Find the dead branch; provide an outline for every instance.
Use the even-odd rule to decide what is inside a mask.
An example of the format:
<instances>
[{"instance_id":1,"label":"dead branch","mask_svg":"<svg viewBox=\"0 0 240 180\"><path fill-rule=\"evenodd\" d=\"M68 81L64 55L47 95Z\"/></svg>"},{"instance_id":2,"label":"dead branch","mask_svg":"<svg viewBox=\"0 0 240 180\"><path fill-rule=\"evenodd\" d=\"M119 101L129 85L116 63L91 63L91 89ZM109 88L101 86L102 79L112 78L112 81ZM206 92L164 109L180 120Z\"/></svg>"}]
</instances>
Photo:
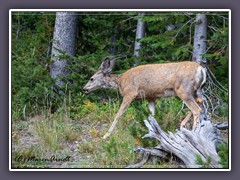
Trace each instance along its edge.
<instances>
[{"instance_id":1,"label":"dead branch","mask_svg":"<svg viewBox=\"0 0 240 180\"><path fill-rule=\"evenodd\" d=\"M139 168L144 165L147 161L149 157L149 154L147 153L145 153L143 157L143 160L140 162L136 164L127 166L126 168Z\"/></svg>"},{"instance_id":2,"label":"dead branch","mask_svg":"<svg viewBox=\"0 0 240 180\"><path fill-rule=\"evenodd\" d=\"M224 88L221 84L216 78L208 66L205 66L207 70L207 81L203 88L202 87L203 99L204 99L203 106L206 111L208 111L209 116L213 115L219 118L219 116L216 112L217 109L222 105L224 101L218 94L221 92L224 94L228 94L228 90Z\"/></svg>"},{"instance_id":3,"label":"dead branch","mask_svg":"<svg viewBox=\"0 0 240 180\"><path fill-rule=\"evenodd\" d=\"M220 124L215 125L210 122L211 118L202 112L199 123L195 129L191 131L183 128L175 133L169 132L167 133L162 130L155 119L151 116L148 117L148 120L143 120L149 132L142 138L153 138L159 141L160 144L155 148L145 148L139 147L135 148L135 151L139 151L151 155L158 156L162 158L166 158L167 154L169 153L177 157L182 160L186 168L201 168L201 165L197 164L197 156L201 158L206 163L209 157L212 159L209 165L210 168L221 168L221 165L219 163L220 160L216 150L218 145L224 141L223 137L222 137L218 128L222 128ZM138 165L128 166L129 167L139 167L145 163L142 163L147 161L145 157L143 162L136 164Z\"/></svg>"}]
</instances>

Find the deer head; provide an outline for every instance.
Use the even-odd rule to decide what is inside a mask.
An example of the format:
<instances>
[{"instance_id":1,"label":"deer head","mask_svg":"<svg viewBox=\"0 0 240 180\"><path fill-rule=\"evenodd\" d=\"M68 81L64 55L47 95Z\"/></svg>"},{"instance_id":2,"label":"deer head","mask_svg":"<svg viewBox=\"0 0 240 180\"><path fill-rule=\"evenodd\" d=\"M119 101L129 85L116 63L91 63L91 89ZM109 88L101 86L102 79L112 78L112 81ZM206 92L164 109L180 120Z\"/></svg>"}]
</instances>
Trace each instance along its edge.
<instances>
[{"instance_id":1,"label":"deer head","mask_svg":"<svg viewBox=\"0 0 240 180\"><path fill-rule=\"evenodd\" d=\"M115 64L115 60L110 60L109 57L106 57L101 64L97 72L92 76L88 82L84 87L83 90L85 94L86 94L101 87L106 88L108 88L108 83L105 79L105 77L109 75L112 71L113 68Z\"/></svg>"}]
</instances>

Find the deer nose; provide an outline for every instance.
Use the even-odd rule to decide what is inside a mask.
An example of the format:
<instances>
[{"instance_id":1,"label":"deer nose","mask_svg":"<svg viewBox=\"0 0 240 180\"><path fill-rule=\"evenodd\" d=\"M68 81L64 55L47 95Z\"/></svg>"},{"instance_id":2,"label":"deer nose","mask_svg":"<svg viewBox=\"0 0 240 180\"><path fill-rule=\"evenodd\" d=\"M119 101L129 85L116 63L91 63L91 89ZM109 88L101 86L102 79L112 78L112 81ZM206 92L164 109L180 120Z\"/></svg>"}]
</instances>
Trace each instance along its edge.
<instances>
[{"instance_id":1,"label":"deer nose","mask_svg":"<svg viewBox=\"0 0 240 180\"><path fill-rule=\"evenodd\" d=\"M89 92L88 89L84 88L83 87L83 92L86 94Z\"/></svg>"}]
</instances>

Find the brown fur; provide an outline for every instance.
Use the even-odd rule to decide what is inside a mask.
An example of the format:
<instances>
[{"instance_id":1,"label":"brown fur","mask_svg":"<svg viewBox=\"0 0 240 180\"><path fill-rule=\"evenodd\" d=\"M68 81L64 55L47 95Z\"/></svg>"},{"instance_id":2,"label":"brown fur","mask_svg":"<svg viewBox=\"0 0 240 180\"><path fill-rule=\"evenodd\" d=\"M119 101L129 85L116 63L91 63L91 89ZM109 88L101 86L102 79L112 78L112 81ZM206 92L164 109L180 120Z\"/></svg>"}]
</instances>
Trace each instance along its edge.
<instances>
[{"instance_id":1,"label":"brown fur","mask_svg":"<svg viewBox=\"0 0 240 180\"><path fill-rule=\"evenodd\" d=\"M156 99L163 97L168 97L177 96L186 104L193 114L194 118L193 128L195 128L198 121L201 109L198 103L201 104L203 100L199 96L201 93L200 89L204 82L206 77L204 68L197 63L188 61L184 62L173 63L153 64L139 66L131 69L120 75L110 74L114 63L108 59L105 59L99 69L92 77L92 81L89 81L84 88L84 92L89 92L99 87L111 88L118 89L123 97L123 101L114 121L108 132L104 137L104 139L108 137L112 132L117 122L130 104L134 99L143 99L147 100L153 104L155 104ZM185 119L181 124L181 128L182 128L189 119ZM154 107L152 111L154 115Z\"/></svg>"},{"instance_id":2,"label":"brown fur","mask_svg":"<svg viewBox=\"0 0 240 180\"><path fill-rule=\"evenodd\" d=\"M122 96L128 95L129 91L134 91L137 95L138 98L155 99L159 97L164 97L166 90L175 91L176 95L181 96L186 91L191 94L195 91L198 85L194 80L194 76L188 76L196 74L196 70L200 65L194 62L182 62L180 63L153 64L148 65L144 65L133 68L127 71L120 76L119 83L119 90ZM181 91L181 88L184 88L184 92Z\"/></svg>"}]
</instances>

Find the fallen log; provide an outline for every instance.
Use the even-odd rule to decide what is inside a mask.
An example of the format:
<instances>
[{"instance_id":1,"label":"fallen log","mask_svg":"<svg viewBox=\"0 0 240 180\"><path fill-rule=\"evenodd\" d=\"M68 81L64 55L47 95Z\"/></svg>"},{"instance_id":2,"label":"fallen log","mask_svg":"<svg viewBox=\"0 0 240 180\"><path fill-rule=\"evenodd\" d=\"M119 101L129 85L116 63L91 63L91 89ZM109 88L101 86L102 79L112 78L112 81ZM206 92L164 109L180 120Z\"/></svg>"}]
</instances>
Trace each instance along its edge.
<instances>
[{"instance_id":1,"label":"fallen log","mask_svg":"<svg viewBox=\"0 0 240 180\"><path fill-rule=\"evenodd\" d=\"M158 156L165 159L168 152L182 160L184 164L182 167L189 168L200 168L203 166L197 163L197 159L200 158L202 162L208 163L208 168L221 168L220 161L220 159L217 152L217 148L220 143L225 142L218 128L223 129L228 128L227 124L212 124L210 117L207 117L203 112L200 116L200 122L194 130L189 130L185 128L182 128L175 133L169 132L167 133L162 130L155 119L151 116L148 117L148 120L143 120L149 132L142 138L153 138L159 141L160 143L157 147L153 148L146 148L138 147L133 150L138 151L143 153L145 157L143 161L135 165L128 166L127 168L135 167L133 168L141 167L147 160L148 155Z\"/></svg>"}]
</instances>

